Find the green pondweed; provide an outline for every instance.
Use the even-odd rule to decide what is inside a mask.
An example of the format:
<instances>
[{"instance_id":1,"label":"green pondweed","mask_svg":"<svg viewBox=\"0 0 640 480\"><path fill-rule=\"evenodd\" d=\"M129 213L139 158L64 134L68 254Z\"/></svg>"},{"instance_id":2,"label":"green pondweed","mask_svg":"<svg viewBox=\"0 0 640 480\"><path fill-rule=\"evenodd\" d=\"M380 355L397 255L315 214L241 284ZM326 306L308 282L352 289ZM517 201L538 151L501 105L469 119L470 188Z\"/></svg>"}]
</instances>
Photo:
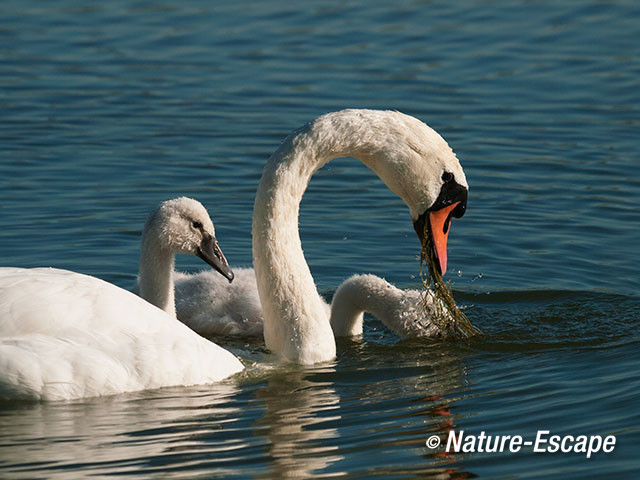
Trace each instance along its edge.
<instances>
[{"instance_id":1,"label":"green pondweed","mask_svg":"<svg viewBox=\"0 0 640 480\"><path fill-rule=\"evenodd\" d=\"M420 265L420 276L425 290L422 295L422 302L424 309L433 319L434 324L439 328L442 337L449 338L466 338L482 333L477 327L473 326L465 314L459 309L454 300L450 286L444 281L437 268L434 249L429 245L430 241L426 240L422 247ZM423 266L426 262L429 275L425 278ZM429 240L430 236L425 232L424 238ZM428 229L427 224L424 229Z\"/></svg>"}]
</instances>

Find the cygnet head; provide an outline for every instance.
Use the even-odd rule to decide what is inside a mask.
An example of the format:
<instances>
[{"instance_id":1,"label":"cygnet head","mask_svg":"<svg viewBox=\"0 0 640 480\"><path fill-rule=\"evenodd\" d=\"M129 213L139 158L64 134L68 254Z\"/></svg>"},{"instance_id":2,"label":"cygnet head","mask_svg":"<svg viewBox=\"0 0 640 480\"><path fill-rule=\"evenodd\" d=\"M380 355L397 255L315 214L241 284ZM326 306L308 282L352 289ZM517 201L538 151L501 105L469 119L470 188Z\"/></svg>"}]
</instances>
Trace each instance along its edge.
<instances>
[{"instance_id":1,"label":"cygnet head","mask_svg":"<svg viewBox=\"0 0 640 480\"><path fill-rule=\"evenodd\" d=\"M208 212L201 203L193 199L184 197L174 199L162 202L150 215L147 221L143 238L143 242L152 241L157 243L157 248L174 253L190 254L201 258L231 282L234 276L230 267L216 240L214 226Z\"/></svg>"}]
</instances>

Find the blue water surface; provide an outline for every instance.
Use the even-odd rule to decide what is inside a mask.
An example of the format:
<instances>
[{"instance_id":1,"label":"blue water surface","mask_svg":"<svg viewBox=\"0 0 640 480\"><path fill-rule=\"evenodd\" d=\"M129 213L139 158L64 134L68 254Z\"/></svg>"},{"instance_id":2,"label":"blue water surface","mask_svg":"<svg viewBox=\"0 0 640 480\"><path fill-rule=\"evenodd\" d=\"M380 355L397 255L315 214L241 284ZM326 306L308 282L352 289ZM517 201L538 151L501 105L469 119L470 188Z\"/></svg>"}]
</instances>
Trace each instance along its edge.
<instances>
[{"instance_id":1,"label":"blue water surface","mask_svg":"<svg viewBox=\"0 0 640 480\"><path fill-rule=\"evenodd\" d=\"M336 362L312 368L285 366L264 372L258 368L220 385L167 389L76 402L0 405L0 478L71 478L117 476L132 478L306 478L313 476L404 478L634 478L639 474L640 316L640 142L640 5L633 1L323 1L297 4L292 2L120 1L103 2L7 0L0 7L0 264L10 266L51 266L89 273L129 289L136 279L140 232L148 211L161 200L184 194L201 200L211 212L221 246L233 266L250 266L253 198L265 161L290 131L323 113L350 107L401 110L434 127L457 152L471 186L467 214L454 222L449 240L449 273L457 301L485 335L463 344L401 339L370 317L362 340L339 341ZM353 159L337 159L315 174L302 203L300 225L305 254L320 291L330 297L342 280L353 273L372 272L406 288L419 285L419 246L405 206L366 168ZM461 431L534 438L539 429L562 435L616 435L616 450L586 458L584 454L536 453L529 447L518 453L447 453L425 447L427 437ZM263 349L261 341L225 339L221 343L255 357ZM179 268L192 271L204 268L197 258L179 258Z\"/></svg>"}]
</instances>

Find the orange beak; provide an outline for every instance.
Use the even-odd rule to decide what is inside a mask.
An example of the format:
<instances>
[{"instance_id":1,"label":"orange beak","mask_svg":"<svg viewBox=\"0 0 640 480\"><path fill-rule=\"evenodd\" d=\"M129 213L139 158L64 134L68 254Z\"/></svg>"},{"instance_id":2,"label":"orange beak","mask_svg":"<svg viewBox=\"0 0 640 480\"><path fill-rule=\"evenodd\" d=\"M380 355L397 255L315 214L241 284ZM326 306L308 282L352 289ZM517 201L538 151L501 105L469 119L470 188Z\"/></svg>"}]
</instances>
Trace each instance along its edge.
<instances>
[{"instance_id":1,"label":"orange beak","mask_svg":"<svg viewBox=\"0 0 640 480\"><path fill-rule=\"evenodd\" d=\"M429 223L435 251L440 270L440 274L442 275L446 272L447 262L447 240L453 211L460 202L457 202L439 210L429 213Z\"/></svg>"}]
</instances>

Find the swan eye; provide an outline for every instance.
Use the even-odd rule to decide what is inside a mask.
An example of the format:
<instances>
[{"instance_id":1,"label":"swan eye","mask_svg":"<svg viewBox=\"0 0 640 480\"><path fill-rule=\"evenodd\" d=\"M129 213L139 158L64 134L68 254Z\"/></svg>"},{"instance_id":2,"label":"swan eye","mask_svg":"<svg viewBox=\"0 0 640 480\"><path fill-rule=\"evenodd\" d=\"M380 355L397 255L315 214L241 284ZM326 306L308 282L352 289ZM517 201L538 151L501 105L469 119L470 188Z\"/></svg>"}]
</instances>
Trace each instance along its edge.
<instances>
[{"instance_id":1,"label":"swan eye","mask_svg":"<svg viewBox=\"0 0 640 480\"><path fill-rule=\"evenodd\" d=\"M454 175L450 172L444 172L442 175L442 180L446 183L450 182L454 179Z\"/></svg>"},{"instance_id":2,"label":"swan eye","mask_svg":"<svg viewBox=\"0 0 640 480\"><path fill-rule=\"evenodd\" d=\"M192 222L192 227L195 229L202 229L203 226L201 222L195 221Z\"/></svg>"}]
</instances>

